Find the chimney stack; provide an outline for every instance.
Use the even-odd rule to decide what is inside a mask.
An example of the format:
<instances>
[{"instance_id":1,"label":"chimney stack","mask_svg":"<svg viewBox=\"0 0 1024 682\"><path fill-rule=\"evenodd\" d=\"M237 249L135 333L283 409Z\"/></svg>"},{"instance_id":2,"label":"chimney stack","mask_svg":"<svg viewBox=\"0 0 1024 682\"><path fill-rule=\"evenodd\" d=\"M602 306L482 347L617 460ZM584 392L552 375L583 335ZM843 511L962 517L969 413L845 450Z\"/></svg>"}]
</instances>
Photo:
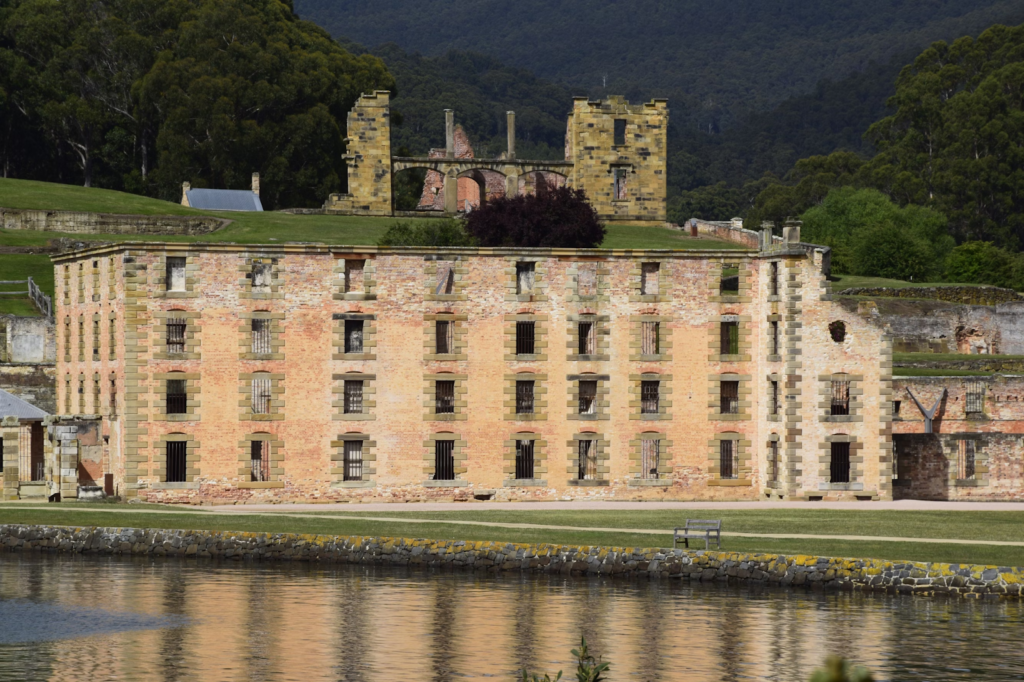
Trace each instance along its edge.
<instances>
[{"instance_id":1,"label":"chimney stack","mask_svg":"<svg viewBox=\"0 0 1024 682\"><path fill-rule=\"evenodd\" d=\"M253 173L252 176L251 187L252 191L256 196L260 196L260 178L259 173Z\"/></svg>"},{"instance_id":2,"label":"chimney stack","mask_svg":"<svg viewBox=\"0 0 1024 682\"><path fill-rule=\"evenodd\" d=\"M445 109L446 150L446 157L450 159L454 158L455 152L454 112L452 109Z\"/></svg>"},{"instance_id":3,"label":"chimney stack","mask_svg":"<svg viewBox=\"0 0 1024 682\"><path fill-rule=\"evenodd\" d=\"M181 204L184 206L189 206L187 196L187 192L191 189L190 182L186 181L182 183L182 195Z\"/></svg>"},{"instance_id":4,"label":"chimney stack","mask_svg":"<svg viewBox=\"0 0 1024 682\"><path fill-rule=\"evenodd\" d=\"M515 111L507 111L507 142L508 148L507 155L507 159L511 160L515 160L515 138L516 134L515 127Z\"/></svg>"}]
</instances>

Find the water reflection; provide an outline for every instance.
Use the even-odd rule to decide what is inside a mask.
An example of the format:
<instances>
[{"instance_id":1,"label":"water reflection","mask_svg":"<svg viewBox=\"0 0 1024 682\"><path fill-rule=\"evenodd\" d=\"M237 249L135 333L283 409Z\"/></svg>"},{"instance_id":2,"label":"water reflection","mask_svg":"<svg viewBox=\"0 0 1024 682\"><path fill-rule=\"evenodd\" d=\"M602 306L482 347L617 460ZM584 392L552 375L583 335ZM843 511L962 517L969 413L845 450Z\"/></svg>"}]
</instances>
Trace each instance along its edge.
<instances>
[{"instance_id":1,"label":"water reflection","mask_svg":"<svg viewBox=\"0 0 1024 682\"><path fill-rule=\"evenodd\" d=\"M676 582L632 583L604 580L451 574L354 567L323 568L300 565L257 566L192 562L77 558L0 554L0 632L49 619L48 640L0 644L0 679L121 680L235 680L448 681L493 678L510 680L521 667L546 672L571 669L570 651L584 634L593 650L612 662L612 680L805 680L828 652L840 653L870 666L880 680L1024 680L1024 652L1020 604L875 597L732 588L693 588Z\"/></svg>"}]
</instances>

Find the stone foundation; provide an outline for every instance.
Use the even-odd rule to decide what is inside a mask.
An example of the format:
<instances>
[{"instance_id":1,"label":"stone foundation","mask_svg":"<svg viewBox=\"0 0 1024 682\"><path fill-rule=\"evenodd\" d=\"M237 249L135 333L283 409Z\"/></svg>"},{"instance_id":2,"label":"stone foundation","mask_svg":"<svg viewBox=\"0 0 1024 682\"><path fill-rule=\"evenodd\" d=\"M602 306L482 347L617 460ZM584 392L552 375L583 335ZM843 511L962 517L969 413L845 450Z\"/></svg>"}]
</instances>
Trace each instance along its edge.
<instances>
[{"instance_id":1,"label":"stone foundation","mask_svg":"<svg viewBox=\"0 0 1024 682\"><path fill-rule=\"evenodd\" d=\"M490 572L525 572L571 575L600 575L650 579L676 578L702 582L751 582L763 584L934 596L942 595L978 598L1020 597L1024 571L1018 568L988 566L889 561L669 549L596 547L389 538L142 529L0 525L0 544L8 551L40 551L103 555L192 557L258 561L298 561L408 566L413 565Z\"/></svg>"}]
</instances>

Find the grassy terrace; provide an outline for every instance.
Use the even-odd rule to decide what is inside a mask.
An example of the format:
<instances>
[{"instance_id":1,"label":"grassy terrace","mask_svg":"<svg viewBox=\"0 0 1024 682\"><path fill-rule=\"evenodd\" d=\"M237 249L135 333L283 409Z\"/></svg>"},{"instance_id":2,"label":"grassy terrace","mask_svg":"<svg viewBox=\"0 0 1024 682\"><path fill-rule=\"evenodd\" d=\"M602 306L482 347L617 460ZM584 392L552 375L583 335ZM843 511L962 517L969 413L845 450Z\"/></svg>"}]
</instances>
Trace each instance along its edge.
<instances>
[{"instance_id":1,"label":"grassy terrace","mask_svg":"<svg viewBox=\"0 0 1024 682\"><path fill-rule=\"evenodd\" d=\"M351 216L294 215L274 212L252 213L199 211L168 202L115 191L21 180L0 179L0 207L14 209L41 209L141 215L191 215L214 216L232 220L231 224L209 235L190 237L103 235L66 235L62 233L0 230L0 247L46 246L49 240L67 236L78 241L149 241L258 243L287 242L313 242L336 245L372 245L398 219ZM681 232L663 228L631 225L611 225L602 247L612 249L743 249L740 245L713 239L687 237ZM53 295L53 270L48 255L0 253L0 280L21 279L31 275L43 291ZM36 314L28 300L0 296L0 313ZM0 285L0 291L20 288Z\"/></svg>"},{"instance_id":2,"label":"grassy terrace","mask_svg":"<svg viewBox=\"0 0 1024 682\"><path fill-rule=\"evenodd\" d=\"M64 504L41 507L22 503L0 504L0 523L220 530L380 536L613 546L671 547L671 528L686 518L722 518L724 531L758 534L834 536L829 539L746 537L723 537L723 550L751 552L1024 566L1024 547L928 543L912 540L926 538L1024 542L1024 512L954 511L890 511L813 509L548 511L512 510L489 510L483 505L467 504L467 511L447 512L407 511L411 506L401 506L402 512L366 512L355 505L315 512L289 511L286 504L273 512L221 514L208 509L172 508L150 505L86 505ZM570 527L566 529L513 528L485 525L510 523ZM843 536L870 536L868 540L839 539ZM659 534L637 533L642 529L665 531ZM468 520L478 525L459 525Z\"/></svg>"}]
</instances>

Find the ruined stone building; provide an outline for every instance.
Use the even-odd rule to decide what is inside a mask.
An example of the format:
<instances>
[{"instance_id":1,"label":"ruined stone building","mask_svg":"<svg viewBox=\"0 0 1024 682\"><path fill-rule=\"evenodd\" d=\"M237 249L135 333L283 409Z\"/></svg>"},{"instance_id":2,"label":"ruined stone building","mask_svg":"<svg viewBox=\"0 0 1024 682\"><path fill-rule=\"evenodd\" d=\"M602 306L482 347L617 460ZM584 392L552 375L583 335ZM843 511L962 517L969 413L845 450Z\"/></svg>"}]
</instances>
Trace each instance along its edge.
<instances>
[{"instance_id":1,"label":"ruined stone building","mask_svg":"<svg viewBox=\"0 0 1024 682\"><path fill-rule=\"evenodd\" d=\"M666 99L633 106L620 96L600 101L575 98L567 125L565 161L521 160L515 154L515 113L508 112L508 150L496 159L476 158L460 128L454 124L454 111L446 110L446 149L433 151L426 157L393 157L391 153L390 114L390 94L385 90L362 96L347 117L347 139L348 193L332 194L323 207L329 213L368 215L395 215L392 184L395 173L414 168L428 169L428 178L419 207L453 215L490 197L512 196L531 191L542 180L550 186L567 185L584 190L602 220L654 224L666 221L668 108Z\"/></svg>"}]
</instances>

